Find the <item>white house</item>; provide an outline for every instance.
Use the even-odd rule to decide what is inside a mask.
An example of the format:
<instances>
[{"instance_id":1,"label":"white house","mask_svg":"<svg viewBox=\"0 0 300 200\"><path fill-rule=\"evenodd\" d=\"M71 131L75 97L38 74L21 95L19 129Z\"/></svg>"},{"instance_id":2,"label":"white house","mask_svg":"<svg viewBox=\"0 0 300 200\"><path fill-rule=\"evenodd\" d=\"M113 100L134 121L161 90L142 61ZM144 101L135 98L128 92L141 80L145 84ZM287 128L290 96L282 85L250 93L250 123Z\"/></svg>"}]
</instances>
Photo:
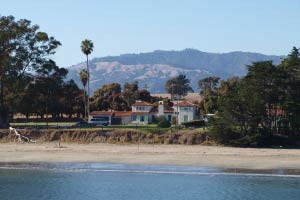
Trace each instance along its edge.
<instances>
[{"instance_id":1,"label":"white house","mask_svg":"<svg viewBox=\"0 0 300 200\"><path fill-rule=\"evenodd\" d=\"M198 107L194 104L190 102L186 101L181 101L183 102L174 103L173 107L174 111L174 116L177 116L178 113L178 124L180 124L183 122L191 121L194 120L199 119L199 111Z\"/></svg>"},{"instance_id":2,"label":"white house","mask_svg":"<svg viewBox=\"0 0 300 200\"><path fill-rule=\"evenodd\" d=\"M136 101L132 106L132 111L94 111L90 113L89 118L89 123L97 123L97 121L107 121L111 124L131 124L129 123L138 124L146 124L153 123L156 117L161 116L165 116L166 119L171 122L173 116L178 117L178 123L180 124L183 122L188 121L195 120L199 118L198 109L196 105L186 101L180 102L174 104L173 108L169 109L165 108L163 101L159 101L157 109L153 104L147 102L141 101Z\"/></svg>"},{"instance_id":3,"label":"white house","mask_svg":"<svg viewBox=\"0 0 300 200\"><path fill-rule=\"evenodd\" d=\"M158 108L154 108L153 104L141 101L138 101L132 105L132 119L131 123L140 124L144 124L153 123L155 120L155 118L162 115L166 117L167 120L171 122L173 114L173 109L169 110L164 108L164 104L163 101L159 101L158 104Z\"/></svg>"}]
</instances>

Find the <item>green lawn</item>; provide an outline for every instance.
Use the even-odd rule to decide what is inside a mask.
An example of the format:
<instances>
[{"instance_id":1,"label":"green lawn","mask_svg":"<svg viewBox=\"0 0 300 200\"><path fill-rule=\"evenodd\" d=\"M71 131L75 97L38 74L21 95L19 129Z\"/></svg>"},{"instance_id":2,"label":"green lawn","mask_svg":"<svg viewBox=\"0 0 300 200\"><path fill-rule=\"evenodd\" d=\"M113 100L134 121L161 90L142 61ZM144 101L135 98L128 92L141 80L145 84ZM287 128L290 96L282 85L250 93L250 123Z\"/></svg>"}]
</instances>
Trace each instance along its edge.
<instances>
[{"instance_id":1,"label":"green lawn","mask_svg":"<svg viewBox=\"0 0 300 200\"><path fill-rule=\"evenodd\" d=\"M153 133L161 134L166 132L170 130L169 128L161 128L157 127L157 124L139 125L134 124L124 125L113 125L101 127L72 127L77 123L75 122L49 122L48 124L48 128L60 128L64 129L65 128L69 130L85 130L90 131L101 130L105 131L120 130L136 130ZM45 122L29 122L25 123L10 123L11 126L17 128L27 128L33 128L38 127L47 128L47 123ZM206 128L196 128L192 130L194 130L204 132L208 130L207 126ZM176 127L173 127L171 130L175 134L178 131ZM189 131L189 129L188 129L184 129L182 130Z\"/></svg>"},{"instance_id":2,"label":"green lawn","mask_svg":"<svg viewBox=\"0 0 300 200\"><path fill-rule=\"evenodd\" d=\"M42 122L28 122L26 123L11 123L9 124L13 127L29 127L27 128L34 127L45 127L49 126L49 128L54 128L58 127L63 128L67 128L73 130L104 130L108 131L117 129L132 130L139 130L151 132L156 133L160 133L165 132L169 130L168 128L158 128L156 124L142 125L128 124L130 125L113 125L101 127L72 127L77 123L75 122L48 122L50 123Z\"/></svg>"},{"instance_id":3,"label":"green lawn","mask_svg":"<svg viewBox=\"0 0 300 200\"><path fill-rule=\"evenodd\" d=\"M43 122L25 122L23 123L10 123L10 124L12 127L17 126L47 126L48 123L48 126L70 126L75 125L76 122L47 122L49 123Z\"/></svg>"}]
</instances>

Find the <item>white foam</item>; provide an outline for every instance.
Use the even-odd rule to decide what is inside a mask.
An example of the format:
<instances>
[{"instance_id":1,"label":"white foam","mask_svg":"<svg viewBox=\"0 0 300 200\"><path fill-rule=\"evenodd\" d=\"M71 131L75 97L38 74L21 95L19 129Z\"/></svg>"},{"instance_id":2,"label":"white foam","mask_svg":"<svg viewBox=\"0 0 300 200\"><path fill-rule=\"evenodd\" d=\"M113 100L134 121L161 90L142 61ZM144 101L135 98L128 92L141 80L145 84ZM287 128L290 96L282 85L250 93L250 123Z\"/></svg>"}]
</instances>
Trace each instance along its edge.
<instances>
[{"instance_id":1,"label":"white foam","mask_svg":"<svg viewBox=\"0 0 300 200\"><path fill-rule=\"evenodd\" d=\"M156 170L146 170L124 169L108 169L86 168L72 168L60 167L38 166L15 166L9 165L7 166L0 166L0 169L13 170L41 170L69 172L108 172L125 173L158 174L179 175L188 175L209 176L237 176L258 177L273 177L294 178L300 178L300 175L286 174L281 174L259 173L244 173L222 172L210 172L206 171L202 172L192 171L178 171Z\"/></svg>"}]
</instances>

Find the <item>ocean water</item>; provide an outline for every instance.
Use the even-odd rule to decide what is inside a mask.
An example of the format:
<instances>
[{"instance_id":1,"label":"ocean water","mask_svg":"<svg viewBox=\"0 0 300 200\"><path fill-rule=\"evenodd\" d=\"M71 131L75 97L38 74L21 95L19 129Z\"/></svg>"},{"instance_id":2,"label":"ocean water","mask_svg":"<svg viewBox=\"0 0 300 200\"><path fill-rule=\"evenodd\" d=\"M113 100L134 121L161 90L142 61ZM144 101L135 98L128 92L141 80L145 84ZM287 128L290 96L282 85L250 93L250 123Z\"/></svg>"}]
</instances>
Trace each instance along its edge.
<instances>
[{"instance_id":1,"label":"ocean water","mask_svg":"<svg viewBox=\"0 0 300 200\"><path fill-rule=\"evenodd\" d=\"M19 200L23 199L42 200L90 200L94 199L111 200L195 200L232 200L236 199L247 200L300 200L300 175L269 174L225 173L223 169L165 165L166 166L150 165L129 165L113 164L91 163L68 163L46 164L41 163L39 164L2 164L0 168L0 200Z\"/></svg>"}]
</instances>

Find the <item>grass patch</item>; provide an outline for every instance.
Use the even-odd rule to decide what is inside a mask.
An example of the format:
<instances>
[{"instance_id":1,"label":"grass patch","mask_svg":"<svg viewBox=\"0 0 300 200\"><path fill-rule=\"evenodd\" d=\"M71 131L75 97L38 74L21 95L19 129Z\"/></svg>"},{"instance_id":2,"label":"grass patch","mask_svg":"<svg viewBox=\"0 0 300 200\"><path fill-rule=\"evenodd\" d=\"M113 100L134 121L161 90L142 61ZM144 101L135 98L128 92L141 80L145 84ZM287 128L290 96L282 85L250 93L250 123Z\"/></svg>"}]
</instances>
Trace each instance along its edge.
<instances>
[{"instance_id":1,"label":"grass patch","mask_svg":"<svg viewBox=\"0 0 300 200\"><path fill-rule=\"evenodd\" d=\"M11 126L48 126L46 125L51 126L72 126L76 124L76 122L47 122L49 123L43 122L19 122L21 123L18 122L14 123L10 123Z\"/></svg>"},{"instance_id":2,"label":"grass patch","mask_svg":"<svg viewBox=\"0 0 300 200\"><path fill-rule=\"evenodd\" d=\"M73 126L77 123L75 122L48 122L50 123L42 122L29 122L23 123L10 123L11 126L17 128L31 128L48 129L58 129L56 128L63 129L72 130L77 131L75 130L82 131L96 131L101 130L105 131L122 130L137 130L145 132L148 132L156 134L161 134L166 132L170 129L166 128L159 128L156 124L140 125L136 124L122 125L112 125L100 127L75 127Z\"/></svg>"}]
</instances>

